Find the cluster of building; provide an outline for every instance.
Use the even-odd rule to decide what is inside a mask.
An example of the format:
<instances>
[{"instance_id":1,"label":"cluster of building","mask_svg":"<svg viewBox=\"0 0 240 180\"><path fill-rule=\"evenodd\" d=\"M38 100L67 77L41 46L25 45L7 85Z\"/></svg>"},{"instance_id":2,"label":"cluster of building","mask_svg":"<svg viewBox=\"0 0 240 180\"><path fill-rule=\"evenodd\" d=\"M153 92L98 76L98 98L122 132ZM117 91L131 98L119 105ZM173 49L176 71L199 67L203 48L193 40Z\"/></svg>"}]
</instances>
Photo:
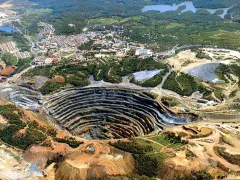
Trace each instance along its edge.
<instances>
[{"instance_id":1,"label":"cluster of building","mask_svg":"<svg viewBox=\"0 0 240 180\"><path fill-rule=\"evenodd\" d=\"M46 65L50 64L48 65L52 64L57 63L59 59L56 55L52 54L51 53L49 57L42 56L36 57L33 61L36 63L34 64L41 65Z\"/></svg>"},{"instance_id":2,"label":"cluster of building","mask_svg":"<svg viewBox=\"0 0 240 180\"><path fill-rule=\"evenodd\" d=\"M0 44L0 50L3 52L7 52L14 53L20 50L17 49L19 48L17 48L15 43L11 41L12 42L8 42Z\"/></svg>"},{"instance_id":3,"label":"cluster of building","mask_svg":"<svg viewBox=\"0 0 240 180\"><path fill-rule=\"evenodd\" d=\"M152 56L153 54L153 52L152 51L148 49L140 48L141 49L136 49L135 55L142 59L148 58Z\"/></svg>"},{"instance_id":4,"label":"cluster of building","mask_svg":"<svg viewBox=\"0 0 240 180\"><path fill-rule=\"evenodd\" d=\"M81 45L81 44L86 42L87 40L87 38L85 36L81 35L75 35L73 36L53 36L49 41L49 43L53 45L57 45L59 47L75 47Z\"/></svg>"},{"instance_id":5,"label":"cluster of building","mask_svg":"<svg viewBox=\"0 0 240 180\"><path fill-rule=\"evenodd\" d=\"M29 57L31 57L30 53L26 51L24 52L20 52L15 43L11 41L9 42L8 42L0 44L0 51L3 52L8 52L12 54L18 58L23 59Z\"/></svg>"},{"instance_id":6,"label":"cluster of building","mask_svg":"<svg viewBox=\"0 0 240 180\"><path fill-rule=\"evenodd\" d=\"M102 31L106 29L106 26L102 25L95 25L91 26L88 26L83 29L83 31Z\"/></svg>"},{"instance_id":7,"label":"cluster of building","mask_svg":"<svg viewBox=\"0 0 240 180\"><path fill-rule=\"evenodd\" d=\"M14 53L15 56L21 59L25 59L26 58L31 57L31 54L27 51L23 52L18 52Z\"/></svg>"},{"instance_id":8,"label":"cluster of building","mask_svg":"<svg viewBox=\"0 0 240 180\"><path fill-rule=\"evenodd\" d=\"M20 21L20 16L14 11L10 9L6 8L0 7L0 25L12 24L10 23L13 22Z\"/></svg>"},{"instance_id":9,"label":"cluster of building","mask_svg":"<svg viewBox=\"0 0 240 180\"><path fill-rule=\"evenodd\" d=\"M60 35L62 36L58 36L54 34L55 29L52 26L52 25L41 22L41 23L38 24L39 26L43 26L43 28L40 32L38 36L37 45L41 50L54 49L72 47L76 47L86 42L87 40L87 39L84 35L80 34L76 35L66 36Z\"/></svg>"},{"instance_id":10,"label":"cluster of building","mask_svg":"<svg viewBox=\"0 0 240 180\"><path fill-rule=\"evenodd\" d=\"M96 59L107 58L112 56L121 57L126 56L129 50L136 50L136 55L140 58L144 59L153 55L151 51L147 49L139 48L143 46L132 42L131 44L122 38L123 26L119 26L111 25L107 28L104 26L88 26L84 28L84 32L80 34L67 36L63 35L59 36L54 33L55 31L52 25L42 22L37 25L43 27L38 36L37 41L37 51L42 54L49 54L50 51L51 56L55 56L55 58L42 56L35 58L34 62L39 65L44 65L48 64L55 63L64 58L65 59L70 57L73 62L95 61ZM78 48L85 44L91 48Z\"/></svg>"},{"instance_id":11,"label":"cluster of building","mask_svg":"<svg viewBox=\"0 0 240 180\"><path fill-rule=\"evenodd\" d=\"M124 27L122 26L111 25L113 24L110 25L107 27L103 25L98 25L88 26L83 29L83 31L103 31L107 29L116 31L120 31L124 29Z\"/></svg>"}]
</instances>

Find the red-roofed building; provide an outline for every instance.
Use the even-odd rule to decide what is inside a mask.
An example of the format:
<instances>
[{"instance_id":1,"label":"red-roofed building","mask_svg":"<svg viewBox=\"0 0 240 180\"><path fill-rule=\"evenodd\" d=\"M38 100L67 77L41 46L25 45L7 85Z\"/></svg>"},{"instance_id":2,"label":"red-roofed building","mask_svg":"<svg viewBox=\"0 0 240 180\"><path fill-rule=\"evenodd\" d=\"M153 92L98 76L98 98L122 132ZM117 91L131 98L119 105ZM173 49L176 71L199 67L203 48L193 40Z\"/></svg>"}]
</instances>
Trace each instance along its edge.
<instances>
[{"instance_id":1,"label":"red-roofed building","mask_svg":"<svg viewBox=\"0 0 240 180\"><path fill-rule=\"evenodd\" d=\"M47 58L45 57L39 57L35 58L34 62L37 64L41 65L45 64Z\"/></svg>"},{"instance_id":2,"label":"red-roofed building","mask_svg":"<svg viewBox=\"0 0 240 180\"><path fill-rule=\"evenodd\" d=\"M0 73L1 76L6 76L7 77L16 70L16 68L12 66L13 67L8 67L2 70Z\"/></svg>"},{"instance_id":3,"label":"red-roofed building","mask_svg":"<svg viewBox=\"0 0 240 180\"><path fill-rule=\"evenodd\" d=\"M53 60L53 63L57 63L58 61L58 57L56 55L52 54L51 53L50 58L54 59Z\"/></svg>"}]
</instances>

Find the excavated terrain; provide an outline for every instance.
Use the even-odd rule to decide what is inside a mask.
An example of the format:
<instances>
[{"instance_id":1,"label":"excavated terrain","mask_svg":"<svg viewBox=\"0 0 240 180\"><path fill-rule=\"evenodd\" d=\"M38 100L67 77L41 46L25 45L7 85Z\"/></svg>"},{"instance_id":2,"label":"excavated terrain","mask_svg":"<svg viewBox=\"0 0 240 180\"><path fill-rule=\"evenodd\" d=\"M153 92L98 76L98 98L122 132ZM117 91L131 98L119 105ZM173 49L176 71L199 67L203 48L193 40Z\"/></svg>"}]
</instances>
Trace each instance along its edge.
<instances>
[{"instance_id":1,"label":"excavated terrain","mask_svg":"<svg viewBox=\"0 0 240 180\"><path fill-rule=\"evenodd\" d=\"M157 103L152 95L146 92L139 90L118 88L114 87L89 87L87 88L77 88L65 89L45 98L44 103L44 108L62 128L66 129L74 135L82 136L82 137L90 139L116 139L140 136L148 134L157 130L161 130L164 126L168 126L170 124L183 124L186 118L177 118L171 113L164 109Z\"/></svg>"}]
</instances>

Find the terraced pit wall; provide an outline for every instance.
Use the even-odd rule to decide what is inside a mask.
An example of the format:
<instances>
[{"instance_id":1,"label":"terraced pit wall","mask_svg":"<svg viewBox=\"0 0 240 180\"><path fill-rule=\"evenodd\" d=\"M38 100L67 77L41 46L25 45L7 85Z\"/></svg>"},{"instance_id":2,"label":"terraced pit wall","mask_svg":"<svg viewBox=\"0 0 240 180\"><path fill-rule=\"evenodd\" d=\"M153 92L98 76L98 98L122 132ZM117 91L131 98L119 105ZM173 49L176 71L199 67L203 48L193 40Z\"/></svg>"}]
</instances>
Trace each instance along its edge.
<instances>
[{"instance_id":1,"label":"terraced pit wall","mask_svg":"<svg viewBox=\"0 0 240 180\"><path fill-rule=\"evenodd\" d=\"M161 129L172 124L185 124L185 118L178 118L169 112L164 111L162 107L156 102L152 95L147 92L139 90L113 87L87 87L85 88L72 88L60 91L53 95L47 97L44 101L44 108L48 114L52 116L53 118L62 128L67 130L74 135L81 136L85 138L96 139L109 139L111 138L116 139L133 137L145 135Z\"/></svg>"}]
</instances>

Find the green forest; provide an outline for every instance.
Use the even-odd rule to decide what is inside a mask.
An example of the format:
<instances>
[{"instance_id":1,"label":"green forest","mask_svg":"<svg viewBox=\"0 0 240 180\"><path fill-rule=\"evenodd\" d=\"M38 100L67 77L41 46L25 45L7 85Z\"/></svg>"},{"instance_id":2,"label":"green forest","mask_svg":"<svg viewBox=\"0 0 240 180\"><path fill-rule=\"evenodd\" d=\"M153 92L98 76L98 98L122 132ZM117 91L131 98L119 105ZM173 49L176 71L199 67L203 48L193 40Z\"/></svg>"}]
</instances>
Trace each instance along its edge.
<instances>
[{"instance_id":1,"label":"green forest","mask_svg":"<svg viewBox=\"0 0 240 180\"><path fill-rule=\"evenodd\" d=\"M30 70L24 74L25 77L42 76L46 77L51 78L55 75L60 75L64 77L66 81L65 83L53 83L50 81L41 88L42 93L47 94L57 90L62 87L69 85L76 87L81 87L85 86L89 84L88 79L93 74L94 80L98 81L102 80L113 83L118 83L122 82L122 77L140 71L147 70L164 69L167 73L168 69L167 65L156 61L152 59L154 58L150 58L143 60L139 59L135 57L131 57L129 58L125 58L121 61L116 63L117 62L113 62L106 64L94 64L80 65L62 64L55 66L40 67L36 67ZM160 80L153 80L155 85ZM150 84L151 82L147 83Z\"/></svg>"},{"instance_id":2,"label":"green forest","mask_svg":"<svg viewBox=\"0 0 240 180\"><path fill-rule=\"evenodd\" d=\"M190 11L180 14L179 14L181 7L176 11L172 11L161 13L154 11L142 12L142 10L145 5L164 4L178 4L185 1L183 0L153 0L149 1L141 0L137 2L133 0L112 0L108 1L102 0L87 0L70 1L64 0L60 1L52 0L31 0L39 4L34 9L23 12L24 19L27 19L25 24L31 32L37 33L37 23L39 19L53 24L56 29L56 33L61 34L71 34L80 33L85 26L96 24L101 24L106 25L110 23L124 26L126 36L130 37L130 41L136 41L141 43L156 44L163 50L168 49L177 44L183 45L186 44L210 44L234 46L240 46L239 34L233 33L240 29L240 25L238 22L240 4L240 0L193 0L193 3L196 8L208 8L212 9L232 7L224 19L216 15L220 12L218 12L212 15L207 11L203 9L198 9L196 13L190 12ZM75 24L76 28L68 28L69 23ZM221 34L216 37L213 36L217 34ZM233 17L229 16L232 12ZM230 19L235 21L226 20L226 19Z\"/></svg>"}]
</instances>

